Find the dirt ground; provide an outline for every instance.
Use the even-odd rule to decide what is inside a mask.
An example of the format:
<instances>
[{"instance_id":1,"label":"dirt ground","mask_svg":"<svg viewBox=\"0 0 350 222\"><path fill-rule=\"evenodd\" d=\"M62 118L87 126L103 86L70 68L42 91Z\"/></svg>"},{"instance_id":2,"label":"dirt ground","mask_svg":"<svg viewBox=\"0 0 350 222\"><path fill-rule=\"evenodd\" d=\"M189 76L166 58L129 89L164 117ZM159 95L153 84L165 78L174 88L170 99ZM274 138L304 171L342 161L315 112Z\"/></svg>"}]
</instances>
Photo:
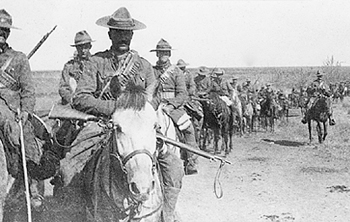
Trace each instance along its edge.
<instances>
[{"instance_id":1,"label":"dirt ground","mask_svg":"<svg viewBox=\"0 0 350 222\"><path fill-rule=\"evenodd\" d=\"M199 174L184 177L182 192L178 202L178 211L182 221L201 222L215 221L220 222L343 222L350 222L350 156L348 151L349 147L335 147L332 141L341 128L339 121L336 126L329 129L329 135L324 144L319 145L316 141L308 145L306 136L302 138L294 131L304 131L307 136L307 126L300 123L301 116L289 118L289 123L276 127L275 133L259 132L247 136L234 138L234 147L232 153L226 158L231 161L232 165L225 165L221 174L220 180L224 194L221 200L215 197L213 185L215 176L220 164L200 157ZM335 108L335 119L347 120L347 113L343 110ZM292 131L290 127L295 127Z\"/></svg>"}]
</instances>

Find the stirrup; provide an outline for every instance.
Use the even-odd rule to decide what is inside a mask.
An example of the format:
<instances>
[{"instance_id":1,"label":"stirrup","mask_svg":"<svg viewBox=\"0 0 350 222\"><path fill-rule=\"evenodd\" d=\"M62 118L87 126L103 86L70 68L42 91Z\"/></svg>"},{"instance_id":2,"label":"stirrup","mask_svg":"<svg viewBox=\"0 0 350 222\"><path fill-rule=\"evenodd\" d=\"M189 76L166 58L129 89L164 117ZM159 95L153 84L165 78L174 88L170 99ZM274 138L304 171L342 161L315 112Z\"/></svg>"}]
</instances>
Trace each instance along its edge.
<instances>
[{"instance_id":1,"label":"stirrup","mask_svg":"<svg viewBox=\"0 0 350 222\"><path fill-rule=\"evenodd\" d=\"M37 211L38 211L42 210L44 198L43 196L39 194L34 194L36 195L33 195L30 199L31 204L33 208Z\"/></svg>"}]
</instances>

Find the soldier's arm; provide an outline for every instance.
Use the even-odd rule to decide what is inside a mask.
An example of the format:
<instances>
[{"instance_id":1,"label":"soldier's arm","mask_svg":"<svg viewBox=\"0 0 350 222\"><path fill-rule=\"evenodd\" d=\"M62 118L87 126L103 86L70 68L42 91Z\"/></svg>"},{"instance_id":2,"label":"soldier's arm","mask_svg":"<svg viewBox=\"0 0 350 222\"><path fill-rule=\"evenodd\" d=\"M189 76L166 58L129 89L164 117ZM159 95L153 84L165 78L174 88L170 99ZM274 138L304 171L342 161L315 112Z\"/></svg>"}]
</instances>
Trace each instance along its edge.
<instances>
[{"instance_id":1,"label":"soldier's arm","mask_svg":"<svg viewBox=\"0 0 350 222\"><path fill-rule=\"evenodd\" d=\"M149 62L142 58L141 59L141 71L142 73L145 77L146 85L145 83L146 88L146 92L148 97L148 101L152 101L152 98L155 92L156 87L157 83L154 71L152 66Z\"/></svg>"},{"instance_id":2,"label":"soldier's arm","mask_svg":"<svg viewBox=\"0 0 350 222\"><path fill-rule=\"evenodd\" d=\"M172 78L174 78L175 88L175 98L172 98L168 99L168 102L176 108L180 107L184 102L187 98L187 91L186 86L185 79L184 75L180 72L178 68L174 69L176 70L173 75Z\"/></svg>"},{"instance_id":3,"label":"soldier's arm","mask_svg":"<svg viewBox=\"0 0 350 222\"><path fill-rule=\"evenodd\" d=\"M188 71L189 73L188 72L189 78L189 85L188 94L191 96L195 94L196 88L196 83L194 82L194 78L192 74Z\"/></svg>"},{"instance_id":4,"label":"soldier's arm","mask_svg":"<svg viewBox=\"0 0 350 222\"><path fill-rule=\"evenodd\" d=\"M16 73L17 73L19 77L20 95L20 101L21 111L25 111L31 114L33 113L35 104L35 90L32 73L30 67L29 62L26 56L22 53L20 53L13 61L13 65Z\"/></svg>"},{"instance_id":5,"label":"soldier's arm","mask_svg":"<svg viewBox=\"0 0 350 222\"><path fill-rule=\"evenodd\" d=\"M72 93L73 93L69 83L69 79L72 78L69 76L69 72L71 68L71 65L67 63L66 63L61 73L61 78L59 84L59 88L58 92L62 99L62 104L67 104L71 102L72 98Z\"/></svg>"},{"instance_id":6,"label":"soldier's arm","mask_svg":"<svg viewBox=\"0 0 350 222\"><path fill-rule=\"evenodd\" d=\"M73 107L76 109L86 113L98 116L105 116L110 117L115 110L115 101L111 100L102 100L98 98L98 94L102 89L101 85L102 85L100 78L100 72L103 72L101 64L97 63L101 61L96 61L98 62L93 62L89 63L85 66L82 74L77 86L76 92L74 93L73 100Z\"/></svg>"}]
</instances>

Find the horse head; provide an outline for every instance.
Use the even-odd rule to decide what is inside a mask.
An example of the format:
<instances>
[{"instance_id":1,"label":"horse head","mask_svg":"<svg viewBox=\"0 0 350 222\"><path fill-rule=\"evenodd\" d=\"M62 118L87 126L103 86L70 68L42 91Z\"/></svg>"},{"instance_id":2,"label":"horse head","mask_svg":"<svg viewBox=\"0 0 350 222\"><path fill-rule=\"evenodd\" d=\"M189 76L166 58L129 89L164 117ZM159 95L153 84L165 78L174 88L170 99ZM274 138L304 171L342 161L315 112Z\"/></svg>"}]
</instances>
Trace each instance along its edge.
<instances>
[{"instance_id":1,"label":"horse head","mask_svg":"<svg viewBox=\"0 0 350 222\"><path fill-rule=\"evenodd\" d=\"M114 136L116 145L116 149L110 154L115 156L119 161L126 176L126 182L128 186L129 196L138 201L146 201L149 197L151 192L155 189L156 183L155 173L156 169L155 164L156 140L156 132L155 128L157 119L156 113L151 105L148 103L145 94L139 93L127 93L129 92L121 94L116 103L116 110L112 116L112 120L114 127Z\"/></svg>"}]
</instances>

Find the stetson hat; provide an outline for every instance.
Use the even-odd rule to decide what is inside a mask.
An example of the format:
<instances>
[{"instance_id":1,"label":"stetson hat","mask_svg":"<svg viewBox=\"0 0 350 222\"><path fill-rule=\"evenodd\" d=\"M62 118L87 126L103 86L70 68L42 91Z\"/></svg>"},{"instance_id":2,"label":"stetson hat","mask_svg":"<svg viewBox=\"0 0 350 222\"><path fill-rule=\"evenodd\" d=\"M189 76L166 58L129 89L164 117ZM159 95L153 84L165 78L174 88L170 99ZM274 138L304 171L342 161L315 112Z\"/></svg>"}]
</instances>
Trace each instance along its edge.
<instances>
[{"instance_id":1,"label":"stetson hat","mask_svg":"<svg viewBox=\"0 0 350 222\"><path fill-rule=\"evenodd\" d=\"M74 47L80 45L82 45L88 43L94 42L94 40L92 40L90 36L87 32L88 31L83 30L78 32L77 32L75 36L74 42L75 43L70 46Z\"/></svg>"},{"instance_id":2,"label":"stetson hat","mask_svg":"<svg viewBox=\"0 0 350 222\"><path fill-rule=\"evenodd\" d=\"M137 20L132 18L129 12L125 7L121 7L111 15L109 16L105 16L97 20L96 23L97 25L113 29L128 30L136 30L145 29L146 25L141 22Z\"/></svg>"},{"instance_id":3,"label":"stetson hat","mask_svg":"<svg viewBox=\"0 0 350 222\"><path fill-rule=\"evenodd\" d=\"M318 70L316 74L317 77L323 77L324 73L322 72L324 71Z\"/></svg>"},{"instance_id":4,"label":"stetson hat","mask_svg":"<svg viewBox=\"0 0 350 222\"><path fill-rule=\"evenodd\" d=\"M4 9L0 9L0 27L14 29L19 29L19 28L12 26L12 18L10 14Z\"/></svg>"},{"instance_id":5,"label":"stetson hat","mask_svg":"<svg viewBox=\"0 0 350 222\"><path fill-rule=\"evenodd\" d=\"M156 49L149 50L151 51L149 52L164 51L169 51L173 50L171 46L167 41L162 38L157 44L156 47Z\"/></svg>"},{"instance_id":6,"label":"stetson hat","mask_svg":"<svg viewBox=\"0 0 350 222\"><path fill-rule=\"evenodd\" d=\"M184 60L180 59L179 59L176 65L179 67L186 67L188 65L190 64L184 62Z\"/></svg>"},{"instance_id":7,"label":"stetson hat","mask_svg":"<svg viewBox=\"0 0 350 222\"><path fill-rule=\"evenodd\" d=\"M234 76L232 77L232 81L238 80L238 78Z\"/></svg>"},{"instance_id":8,"label":"stetson hat","mask_svg":"<svg viewBox=\"0 0 350 222\"><path fill-rule=\"evenodd\" d=\"M210 72L208 68L204 66L202 66L198 68L197 74L202 76L206 76L209 75Z\"/></svg>"},{"instance_id":9,"label":"stetson hat","mask_svg":"<svg viewBox=\"0 0 350 222\"><path fill-rule=\"evenodd\" d=\"M213 77L216 77L224 75L224 70L219 68L215 68L213 72Z\"/></svg>"}]
</instances>

